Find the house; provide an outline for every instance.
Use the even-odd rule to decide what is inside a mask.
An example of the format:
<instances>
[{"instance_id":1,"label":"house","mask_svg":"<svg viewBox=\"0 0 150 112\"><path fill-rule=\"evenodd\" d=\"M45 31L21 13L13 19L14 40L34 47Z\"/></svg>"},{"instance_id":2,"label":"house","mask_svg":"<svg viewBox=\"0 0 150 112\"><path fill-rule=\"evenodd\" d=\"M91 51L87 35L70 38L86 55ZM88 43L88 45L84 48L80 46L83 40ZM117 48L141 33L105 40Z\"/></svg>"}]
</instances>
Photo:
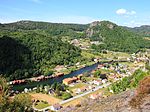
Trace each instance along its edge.
<instances>
[{"instance_id":1,"label":"house","mask_svg":"<svg viewBox=\"0 0 150 112\"><path fill-rule=\"evenodd\" d=\"M83 87L76 89L76 93L79 94L79 93L84 92L88 90L88 87Z\"/></svg>"},{"instance_id":2,"label":"house","mask_svg":"<svg viewBox=\"0 0 150 112\"><path fill-rule=\"evenodd\" d=\"M103 64L99 64L98 67L99 70L101 68L105 66Z\"/></svg>"},{"instance_id":3,"label":"house","mask_svg":"<svg viewBox=\"0 0 150 112\"><path fill-rule=\"evenodd\" d=\"M95 80L94 79L93 84L97 85L101 85L102 83L102 81L100 80Z\"/></svg>"},{"instance_id":4,"label":"house","mask_svg":"<svg viewBox=\"0 0 150 112\"><path fill-rule=\"evenodd\" d=\"M13 83L12 84L14 85L19 84L23 84L27 82L24 80L15 80L11 82Z\"/></svg>"},{"instance_id":5,"label":"house","mask_svg":"<svg viewBox=\"0 0 150 112\"><path fill-rule=\"evenodd\" d=\"M92 94L91 93L90 98L94 100L99 98L100 95L98 94Z\"/></svg>"},{"instance_id":6,"label":"house","mask_svg":"<svg viewBox=\"0 0 150 112\"><path fill-rule=\"evenodd\" d=\"M45 79L44 75L42 75L36 78L37 81L41 81Z\"/></svg>"},{"instance_id":7,"label":"house","mask_svg":"<svg viewBox=\"0 0 150 112\"><path fill-rule=\"evenodd\" d=\"M90 89L90 90L95 88L96 87L91 85L87 87Z\"/></svg>"},{"instance_id":8,"label":"house","mask_svg":"<svg viewBox=\"0 0 150 112\"><path fill-rule=\"evenodd\" d=\"M66 85L68 85L72 83L77 81L79 79L76 77L72 77L74 78L67 78L63 80L63 83Z\"/></svg>"},{"instance_id":9,"label":"house","mask_svg":"<svg viewBox=\"0 0 150 112\"><path fill-rule=\"evenodd\" d=\"M83 76L83 74L81 74L76 77L79 79L81 79Z\"/></svg>"},{"instance_id":10,"label":"house","mask_svg":"<svg viewBox=\"0 0 150 112\"><path fill-rule=\"evenodd\" d=\"M26 87L24 90L25 94L26 93L29 91Z\"/></svg>"},{"instance_id":11,"label":"house","mask_svg":"<svg viewBox=\"0 0 150 112\"><path fill-rule=\"evenodd\" d=\"M57 73L56 72L55 77L60 77L64 75L64 73Z\"/></svg>"},{"instance_id":12,"label":"house","mask_svg":"<svg viewBox=\"0 0 150 112\"><path fill-rule=\"evenodd\" d=\"M71 41L71 45L72 44L76 46L78 46L80 44L79 40L75 39Z\"/></svg>"},{"instance_id":13,"label":"house","mask_svg":"<svg viewBox=\"0 0 150 112\"><path fill-rule=\"evenodd\" d=\"M102 82L103 84L107 82L107 79L103 79Z\"/></svg>"},{"instance_id":14,"label":"house","mask_svg":"<svg viewBox=\"0 0 150 112\"><path fill-rule=\"evenodd\" d=\"M59 109L64 108L59 104L58 103L53 105L52 104L51 110L56 111L61 110Z\"/></svg>"},{"instance_id":15,"label":"house","mask_svg":"<svg viewBox=\"0 0 150 112\"><path fill-rule=\"evenodd\" d=\"M94 62L98 62L99 60L100 59L96 58L95 57Z\"/></svg>"}]
</instances>

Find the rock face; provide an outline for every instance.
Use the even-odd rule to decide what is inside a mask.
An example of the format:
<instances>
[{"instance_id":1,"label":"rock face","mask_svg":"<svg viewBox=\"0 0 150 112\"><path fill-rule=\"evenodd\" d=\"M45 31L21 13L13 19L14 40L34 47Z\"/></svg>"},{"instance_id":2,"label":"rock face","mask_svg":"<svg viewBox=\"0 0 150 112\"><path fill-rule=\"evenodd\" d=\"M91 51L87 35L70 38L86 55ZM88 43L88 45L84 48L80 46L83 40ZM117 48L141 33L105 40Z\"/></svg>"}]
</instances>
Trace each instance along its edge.
<instances>
[{"instance_id":1,"label":"rock face","mask_svg":"<svg viewBox=\"0 0 150 112\"><path fill-rule=\"evenodd\" d=\"M112 96L104 99L98 100L93 100L89 101L89 99L88 99L82 103L81 107L75 107L69 110L69 111L70 112L150 112L150 95L149 95L143 99L142 104L141 106L140 104L140 108L134 108L130 106L129 101L133 98L134 94L134 91L126 91L128 92L120 93L122 94ZM62 111L65 112L69 112L65 110L64 110Z\"/></svg>"},{"instance_id":2,"label":"rock face","mask_svg":"<svg viewBox=\"0 0 150 112\"><path fill-rule=\"evenodd\" d=\"M93 27L98 26L96 25L100 25L100 21L95 21L91 23L89 27L86 31L86 33L87 37L91 37L92 36L94 32Z\"/></svg>"}]
</instances>

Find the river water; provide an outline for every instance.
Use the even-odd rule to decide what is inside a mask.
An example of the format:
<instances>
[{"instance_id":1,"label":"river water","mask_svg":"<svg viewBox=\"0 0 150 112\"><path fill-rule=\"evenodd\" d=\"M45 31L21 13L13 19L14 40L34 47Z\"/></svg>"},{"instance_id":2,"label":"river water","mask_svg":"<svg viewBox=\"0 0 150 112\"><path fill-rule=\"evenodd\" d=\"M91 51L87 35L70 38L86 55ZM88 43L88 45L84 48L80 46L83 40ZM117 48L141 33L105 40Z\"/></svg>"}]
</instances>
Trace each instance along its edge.
<instances>
[{"instance_id":1,"label":"river water","mask_svg":"<svg viewBox=\"0 0 150 112\"><path fill-rule=\"evenodd\" d=\"M94 64L90 66L87 66L85 67L70 73L71 74L67 74L61 77L50 79L38 82L34 82L27 84L17 85L13 86L12 90L13 89L14 90L23 91L24 89L25 88L29 88L27 89L32 88L33 88L37 86L38 85L50 85L55 82L60 82L60 84L63 80L63 79L71 77L76 76L80 74L86 73L90 73L90 72L98 67L98 63Z\"/></svg>"}]
</instances>

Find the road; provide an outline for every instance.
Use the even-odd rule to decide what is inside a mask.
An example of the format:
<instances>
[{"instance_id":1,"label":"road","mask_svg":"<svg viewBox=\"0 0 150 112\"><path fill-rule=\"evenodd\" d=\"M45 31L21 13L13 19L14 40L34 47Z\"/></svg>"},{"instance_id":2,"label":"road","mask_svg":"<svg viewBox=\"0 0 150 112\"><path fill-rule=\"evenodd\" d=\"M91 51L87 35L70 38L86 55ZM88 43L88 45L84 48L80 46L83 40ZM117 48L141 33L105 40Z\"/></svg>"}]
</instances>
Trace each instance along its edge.
<instances>
[{"instance_id":1,"label":"road","mask_svg":"<svg viewBox=\"0 0 150 112\"><path fill-rule=\"evenodd\" d=\"M67 103L76 99L84 96L98 90L104 87L106 87L110 85L112 83L107 83L100 86L97 86L95 89L91 90L88 91L83 93L83 94L78 95L66 100L60 102L59 104L61 105ZM42 109L37 109L33 107L34 110L37 110L42 112L46 112L47 109L50 109L51 111L52 106L47 107Z\"/></svg>"}]
</instances>

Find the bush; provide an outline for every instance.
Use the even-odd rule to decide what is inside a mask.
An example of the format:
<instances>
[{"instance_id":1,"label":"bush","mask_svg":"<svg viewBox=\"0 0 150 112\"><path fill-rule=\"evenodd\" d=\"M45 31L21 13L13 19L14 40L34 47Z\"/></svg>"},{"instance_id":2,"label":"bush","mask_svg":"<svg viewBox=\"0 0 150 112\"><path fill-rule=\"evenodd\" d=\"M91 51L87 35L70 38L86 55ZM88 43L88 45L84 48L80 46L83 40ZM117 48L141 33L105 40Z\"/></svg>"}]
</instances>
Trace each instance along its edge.
<instances>
[{"instance_id":1,"label":"bush","mask_svg":"<svg viewBox=\"0 0 150 112\"><path fill-rule=\"evenodd\" d=\"M66 100L72 97L73 96L69 93L66 92L62 93L62 99L65 100Z\"/></svg>"},{"instance_id":2,"label":"bush","mask_svg":"<svg viewBox=\"0 0 150 112\"><path fill-rule=\"evenodd\" d=\"M112 89L114 93L119 93L124 91L128 88L133 88L137 87L140 81L141 80L148 75L147 73L142 71L143 70L136 70L132 76L126 77L122 79L122 80L112 84L111 89Z\"/></svg>"},{"instance_id":3,"label":"bush","mask_svg":"<svg viewBox=\"0 0 150 112\"><path fill-rule=\"evenodd\" d=\"M139 108L142 103L144 97L148 95L150 92L150 76L145 77L143 80L141 80L137 89L136 90L136 94L132 100L130 101L130 105L135 108Z\"/></svg>"}]
</instances>

